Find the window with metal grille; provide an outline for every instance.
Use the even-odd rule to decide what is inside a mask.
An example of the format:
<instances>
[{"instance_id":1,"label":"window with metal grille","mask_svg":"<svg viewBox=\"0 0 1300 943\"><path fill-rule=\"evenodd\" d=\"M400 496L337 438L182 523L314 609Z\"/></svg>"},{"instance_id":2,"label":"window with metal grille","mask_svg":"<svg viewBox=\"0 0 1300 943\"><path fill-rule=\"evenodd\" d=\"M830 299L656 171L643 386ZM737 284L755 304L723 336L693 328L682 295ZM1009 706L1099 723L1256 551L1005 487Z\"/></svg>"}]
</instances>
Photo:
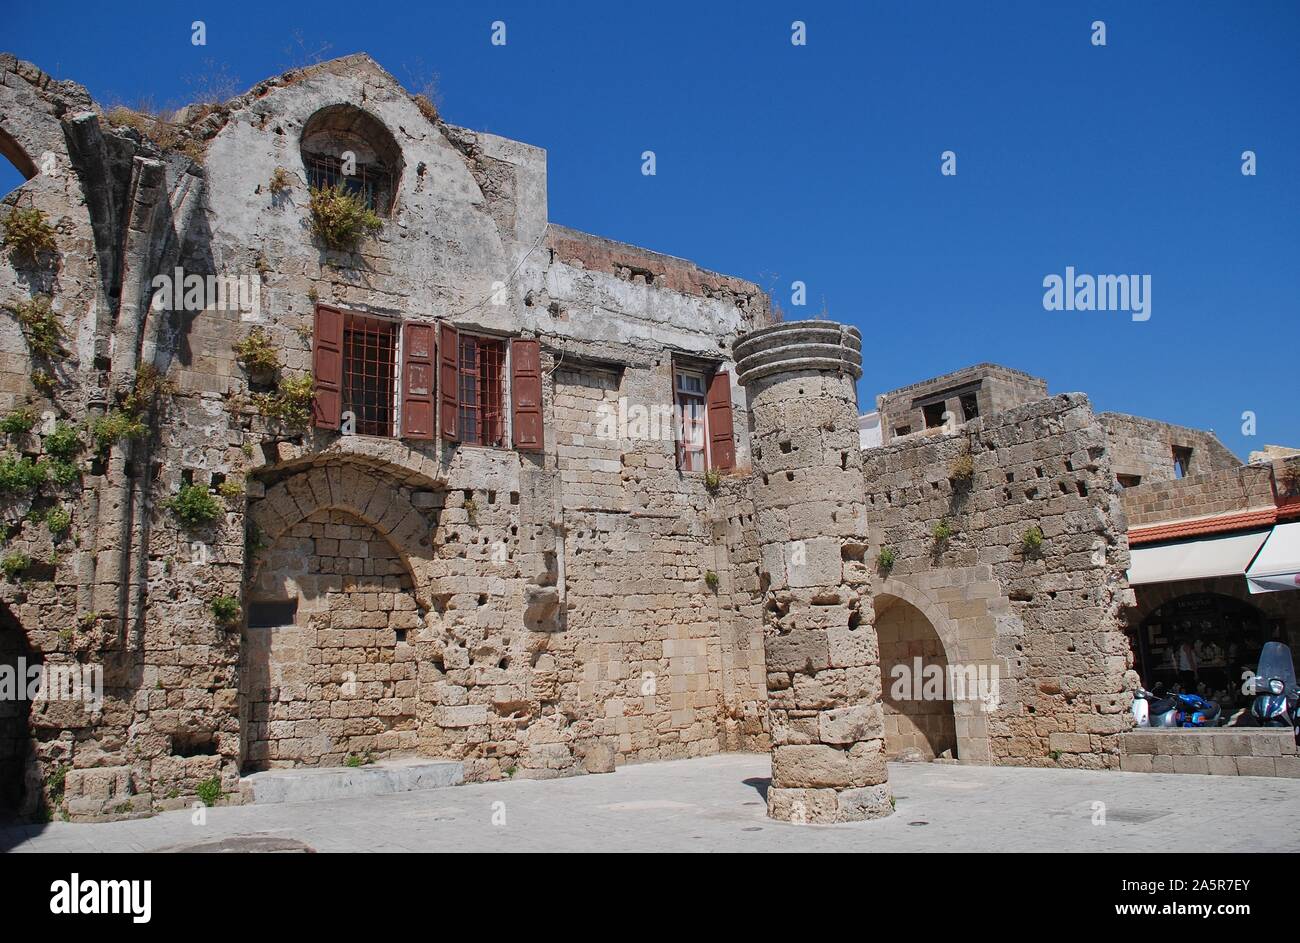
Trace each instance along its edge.
<instances>
[{"instance_id":1,"label":"window with metal grille","mask_svg":"<svg viewBox=\"0 0 1300 943\"><path fill-rule=\"evenodd\" d=\"M458 416L459 420L459 438L462 443L479 445L500 446L504 439L503 404L503 383L505 356L505 341L459 332Z\"/></svg>"},{"instance_id":2,"label":"window with metal grille","mask_svg":"<svg viewBox=\"0 0 1300 943\"><path fill-rule=\"evenodd\" d=\"M398 326L395 322L348 313L345 318L343 338L343 364L342 409L355 415L355 434L375 436L394 436L395 408L394 383Z\"/></svg>"},{"instance_id":3,"label":"window with metal grille","mask_svg":"<svg viewBox=\"0 0 1300 943\"><path fill-rule=\"evenodd\" d=\"M678 422L680 468L684 471L704 471L707 467L707 432L706 383L703 373L677 367L674 371L674 391Z\"/></svg>"},{"instance_id":4,"label":"window with metal grille","mask_svg":"<svg viewBox=\"0 0 1300 943\"><path fill-rule=\"evenodd\" d=\"M345 190L361 197L368 208L382 215L386 215L389 208L391 189L390 185L391 175L381 166L356 163L352 174L344 174L342 161L335 157L317 154L304 154L304 162L307 173L309 187L316 189L334 188L341 183Z\"/></svg>"}]
</instances>

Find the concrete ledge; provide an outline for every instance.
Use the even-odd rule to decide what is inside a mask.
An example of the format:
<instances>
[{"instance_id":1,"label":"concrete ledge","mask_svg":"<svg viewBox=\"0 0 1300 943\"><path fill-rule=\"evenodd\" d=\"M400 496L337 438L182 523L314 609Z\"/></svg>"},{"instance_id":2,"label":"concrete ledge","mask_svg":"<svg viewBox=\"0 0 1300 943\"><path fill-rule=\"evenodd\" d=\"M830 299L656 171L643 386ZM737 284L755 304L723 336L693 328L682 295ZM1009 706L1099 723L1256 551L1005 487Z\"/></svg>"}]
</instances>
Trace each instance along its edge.
<instances>
[{"instance_id":1,"label":"concrete ledge","mask_svg":"<svg viewBox=\"0 0 1300 943\"><path fill-rule=\"evenodd\" d=\"M463 782L463 764L459 762L418 758L405 758L383 761L369 766L354 768L343 767L272 770L251 774L241 780L240 790L246 804L272 804L385 795L457 785Z\"/></svg>"},{"instance_id":2,"label":"concrete ledge","mask_svg":"<svg viewBox=\"0 0 1300 943\"><path fill-rule=\"evenodd\" d=\"M1138 772L1187 773L1214 775L1300 777L1300 754L1289 729L1229 727L1225 728L1149 729L1132 731L1117 736L1121 770Z\"/></svg>"}]
</instances>

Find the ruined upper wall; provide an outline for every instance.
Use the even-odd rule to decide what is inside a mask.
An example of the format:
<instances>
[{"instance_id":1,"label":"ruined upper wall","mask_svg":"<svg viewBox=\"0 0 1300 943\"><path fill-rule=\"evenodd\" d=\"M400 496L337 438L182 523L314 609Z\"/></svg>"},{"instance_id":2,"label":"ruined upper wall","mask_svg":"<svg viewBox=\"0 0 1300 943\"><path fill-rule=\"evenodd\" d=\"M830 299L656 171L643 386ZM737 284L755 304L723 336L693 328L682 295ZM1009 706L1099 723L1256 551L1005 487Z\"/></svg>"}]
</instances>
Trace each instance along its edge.
<instances>
[{"instance_id":1,"label":"ruined upper wall","mask_svg":"<svg viewBox=\"0 0 1300 943\"><path fill-rule=\"evenodd\" d=\"M1205 431L1125 414L1107 412L1097 414L1110 439L1113 468L1117 476L1137 476L1143 482L1175 479L1175 448L1191 450L1190 466L1185 470L1187 475L1198 475L1237 468L1243 463L1220 442L1212 431Z\"/></svg>"},{"instance_id":2,"label":"ruined upper wall","mask_svg":"<svg viewBox=\"0 0 1300 943\"><path fill-rule=\"evenodd\" d=\"M1047 398L1048 392L1047 381L1024 372L990 363L982 363L890 391L877 397L877 408L881 416L882 441L887 443L904 435L924 433L927 429L925 406L938 404L953 417L953 423L959 424L973 418L963 406L962 398L974 395L979 415L986 415Z\"/></svg>"}]
</instances>

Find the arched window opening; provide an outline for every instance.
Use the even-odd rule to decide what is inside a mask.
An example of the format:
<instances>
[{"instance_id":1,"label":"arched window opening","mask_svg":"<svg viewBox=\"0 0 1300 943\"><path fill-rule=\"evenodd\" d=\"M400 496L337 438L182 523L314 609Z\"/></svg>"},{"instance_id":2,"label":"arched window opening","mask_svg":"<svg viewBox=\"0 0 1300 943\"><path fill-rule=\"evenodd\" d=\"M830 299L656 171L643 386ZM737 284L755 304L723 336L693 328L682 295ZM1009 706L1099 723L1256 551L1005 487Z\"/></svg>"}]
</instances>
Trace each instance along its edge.
<instances>
[{"instance_id":1,"label":"arched window opening","mask_svg":"<svg viewBox=\"0 0 1300 943\"><path fill-rule=\"evenodd\" d=\"M6 195L37 175L37 167L30 157L7 132L0 128L0 164L0 195Z\"/></svg>"},{"instance_id":2,"label":"arched window opening","mask_svg":"<svg viewBox=\"0 0 1300 943\"><path fill-rule=\"evenodd\" d=\"M329 188L340 186L362 198L368 208L383 216L389 215L392 209L401 172L401 152L395 138L376 117L352 105L340 104L326 107L313 114L304 127L300 146L307 182L311 188Z\"/></svg>"}]
</instances>

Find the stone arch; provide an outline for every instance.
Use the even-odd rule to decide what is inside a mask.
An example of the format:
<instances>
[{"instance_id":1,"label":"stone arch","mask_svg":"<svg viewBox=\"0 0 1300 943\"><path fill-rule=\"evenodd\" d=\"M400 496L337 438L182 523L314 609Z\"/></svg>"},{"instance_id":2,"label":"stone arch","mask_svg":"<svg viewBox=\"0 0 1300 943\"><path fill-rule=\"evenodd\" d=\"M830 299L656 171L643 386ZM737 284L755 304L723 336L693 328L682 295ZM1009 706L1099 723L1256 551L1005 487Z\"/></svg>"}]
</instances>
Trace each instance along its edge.
<instances>
[{"instance_id":1,"label":"stone arch","mask_svg":"<svg viewBox=\"0 0 1300 943\"><path fill-rule=\"evenodd\" d=\"M336 510L349 514L373 528L393 547L412 577L416 599L422 607L428 608L434 595L429 569L433 556L431 524L412 502L412 490L364 466L339 463L309 468L268 487L264 496L250 504L249 516L265 544L272 544L296 525L320 511ZM254 564L252 578L256 577L258 567Z\"/></svg>"},{"instance_id":2,"label":"stone arch","mask_svg":"<svg viewBox=\"0 0 1300 943\"><path fill-rule=\"evenodd\" d=\"M23 148L4 128L0 126L0 157L8 161L25 180L30 180L37 175L37 167L33 160Z\"/></svg>"},{"instance_id":3,"label":"stone arch","mask_svg":"<svg viewBox=\"0 0 1300 943\"><path fill-rule=\"evenodd\" d=\"M413 655L431 608L432 523L414 502L433 508L435 501L423 477L407 472L405 484L390 476L396 470L348 460L261 473L284 475L249 505L249 517L264 547L250 568L245 594L248 618L243 637L241 692L242 767L251 770L288 765L339 765L349 756L411 752L418 748L417 662Z\"/></svg>"},{"instance_id":4,"label":"stone arch","mask_svg":"<svg viewBox=\"0 0 1300 943\"><path fill-rule=\"evenodd\" d=\"M948 617L945 606L928 592L896 578L888 578L877 586L873 596L873 604L876 613L878 638L881 615L887 611L891 602L900 601L915 610L928 624L941 650L943 666L963 670L978 669L962 642L956 622ZM955 749L955 757L966 762L988 762L991 758L987 725L988 705L979 698L969 696L951 699L951 742ZM887 695L891 682L883 651L886 642L882 640L882 684Z\"/></svg>"},{"instance_id":5,"label":"stone arch","mask_svg":"<svg viewBox=\"0 0 1300 943\"><path fill-rule=\"evenodd\" d=\"M385 124L372 114L348 103L335 103L316 110L304 124L299 143L305 178L311 186L331 186L339 183L362 196L374 211L385 216L392 211L402 171L402 154L400 146ZM349 172L340 166L349 153L355 166Z\"/></svg>"}]
</instances>

